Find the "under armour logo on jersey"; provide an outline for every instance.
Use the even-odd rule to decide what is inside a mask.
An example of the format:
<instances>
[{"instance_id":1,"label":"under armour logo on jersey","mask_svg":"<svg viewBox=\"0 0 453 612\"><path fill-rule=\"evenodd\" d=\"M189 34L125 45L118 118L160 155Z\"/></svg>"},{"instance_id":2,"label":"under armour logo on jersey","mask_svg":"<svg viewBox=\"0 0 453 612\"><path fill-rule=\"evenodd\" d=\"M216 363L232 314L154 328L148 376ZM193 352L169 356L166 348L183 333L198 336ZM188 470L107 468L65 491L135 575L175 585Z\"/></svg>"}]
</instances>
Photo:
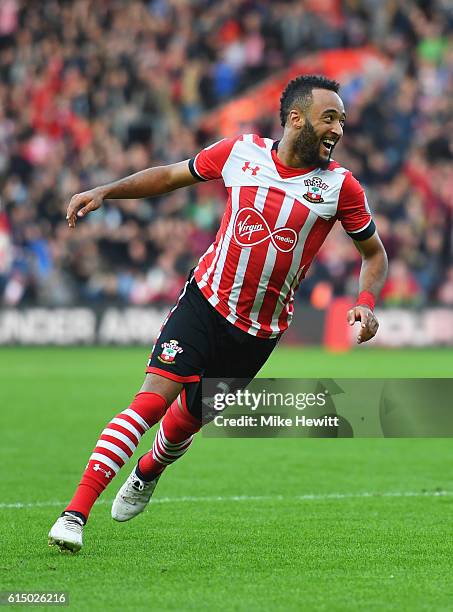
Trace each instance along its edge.
<instances>
[{"instance_id":1,"label":"under armour logo on jersey","mask_svg":"<svg viewBox=\"0 0 453 612\"><path fill-rule=\"evenodd\" d=\"M260 212L253 208L246 207L239 210L236 215L234 225L234 236L235 240L240 246L245 247L255 246L268 240L270 240L273 246L279 251L285 253L292 251L296 246L298 239L298 235L294 229L286 227L279 227L272 232L265 218Z\"/></svg>"},{"instance_id":2,"label":"under armour logo on jersey","mask_svg":"<svg viewBox=\"0 0 453 612\"><path fill-rule=\"evenodd\" d=\"M102 468L99 464L100 463L96 463L93 467L93 470L96 471L101 471L105 474L105 478L109 479L112 474L112 473L109 469L108 471Z\"/></svg>"},{"instance_id":3,"label":"under armour logo on jersey","mask_svg":"<svg viewBox=\"0 0 453 612\"><path fill-rule=\"evenodd\" d=\"M243 172L245 172L248 170L250 170L252 174L252 176L255 176L260 169L260 167L258 166L253 167L255 168L250 167L251 162L247 160L242 168Z\"/></svg>"}]
</instances>

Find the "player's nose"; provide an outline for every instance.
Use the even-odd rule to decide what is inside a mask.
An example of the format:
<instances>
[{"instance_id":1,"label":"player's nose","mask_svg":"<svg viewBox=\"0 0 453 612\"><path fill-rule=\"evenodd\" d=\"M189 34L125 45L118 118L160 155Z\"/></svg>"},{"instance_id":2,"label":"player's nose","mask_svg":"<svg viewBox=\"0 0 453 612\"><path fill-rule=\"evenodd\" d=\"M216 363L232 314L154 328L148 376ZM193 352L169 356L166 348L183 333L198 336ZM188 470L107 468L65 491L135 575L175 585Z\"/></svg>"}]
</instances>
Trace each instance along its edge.
<instances>
[{"instance_id":1,"label":"player's nose","mask_svg":"<svg viewBox=\"0 0 453 612\"><path fill-rule=\"evenodd\" d=\"M342 137L343 133L343 129L341 124L338 120L332 127L331 125L331 130L334 134L337 139L339 139Z\"/></svg>"}]
</instances>

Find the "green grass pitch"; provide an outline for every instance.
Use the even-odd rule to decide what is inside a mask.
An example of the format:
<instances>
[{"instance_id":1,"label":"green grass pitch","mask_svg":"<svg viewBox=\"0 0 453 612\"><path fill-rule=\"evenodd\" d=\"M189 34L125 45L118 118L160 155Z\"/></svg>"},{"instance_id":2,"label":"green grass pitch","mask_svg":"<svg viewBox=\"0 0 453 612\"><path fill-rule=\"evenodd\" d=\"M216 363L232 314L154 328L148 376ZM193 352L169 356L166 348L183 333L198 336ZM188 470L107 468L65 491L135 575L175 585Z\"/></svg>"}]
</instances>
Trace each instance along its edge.
<instances>
[{"instance_id":1,"label":"green grass pitch","mask_svg":"<svg viewBox=\"0 0 453 612\"><path fill-rule=\"evenodd\" d=\"M132 467L129 463L96 506L84 534L85 546L79 555L70 556L47 547L47 532L75 487L99 432L114 413L126 407L140 383L147 350L114 348L0 348L1 463L0 508L0 591L68 591L72 610L355 610L453 610L453 545L451 533L453 509L452 442L448 439L208 439L199 435L189 453L163 475L149 510L129 523L117 524L110 519L110 502ZM453 375L453 352L448 350L380 350L360 347L348 354L332 355L317 349L292 349L280 347L260 374L276 377L440 377ZM140 449L148 448L151 439L145 436Z\"/></svg>"}]
</instances>

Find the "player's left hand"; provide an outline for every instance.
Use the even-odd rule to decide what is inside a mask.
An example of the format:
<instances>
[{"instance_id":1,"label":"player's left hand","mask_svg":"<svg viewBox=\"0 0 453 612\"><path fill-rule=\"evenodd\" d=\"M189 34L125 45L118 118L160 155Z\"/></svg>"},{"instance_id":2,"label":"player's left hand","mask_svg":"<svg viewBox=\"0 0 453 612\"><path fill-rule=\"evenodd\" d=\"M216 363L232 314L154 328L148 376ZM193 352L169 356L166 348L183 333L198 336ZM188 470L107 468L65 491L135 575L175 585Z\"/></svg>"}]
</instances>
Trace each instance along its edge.
<instances>
[{"instance_id":1,"label":"player's left hand","mask_svg":"<svg viewBox=\"0 0 453 612\"><path fill-rule=\"evenodd\" d=\"M357 343L359 344L367 341L374 337L377 332L379 325L378 321L373 311L368 306L362 305L358 305L348 311L347 316L348 323L352 326L356 321L360 321L361 325L357 338Z\"/></svg>"}]
</instances>

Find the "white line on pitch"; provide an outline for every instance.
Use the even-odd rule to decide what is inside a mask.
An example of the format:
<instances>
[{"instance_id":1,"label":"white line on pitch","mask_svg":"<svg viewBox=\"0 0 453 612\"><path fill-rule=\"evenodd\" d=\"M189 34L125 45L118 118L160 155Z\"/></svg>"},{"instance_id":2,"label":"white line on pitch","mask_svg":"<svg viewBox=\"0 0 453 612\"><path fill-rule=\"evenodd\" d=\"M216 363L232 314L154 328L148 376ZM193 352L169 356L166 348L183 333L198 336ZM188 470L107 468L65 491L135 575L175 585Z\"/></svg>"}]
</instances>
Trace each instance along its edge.
<instances>
[{"instance_id":1,"label":"white line on pitch","mask_svg":"<svg viewBox=\"0 0 453 612\"><path fill-rule=\"evenodd\" d=\"M152 500L151 504L180 503L214 502L269 501L288 501L286 502L337 500L368 498L393 498L416 497L436 497L453 496L453 491L440 491L376 492L338 493L314 494L303 494L295 496L285 496L281 495L265 496L192 496L156 498ZM68 502L60 501L49 501L45 502L36 502L26 503L20 502L0 503L0 509L13 509L66 506ZM110 504L113 500L105 499L101 499L96 504Z\"/></svg>"}]
</instances>

